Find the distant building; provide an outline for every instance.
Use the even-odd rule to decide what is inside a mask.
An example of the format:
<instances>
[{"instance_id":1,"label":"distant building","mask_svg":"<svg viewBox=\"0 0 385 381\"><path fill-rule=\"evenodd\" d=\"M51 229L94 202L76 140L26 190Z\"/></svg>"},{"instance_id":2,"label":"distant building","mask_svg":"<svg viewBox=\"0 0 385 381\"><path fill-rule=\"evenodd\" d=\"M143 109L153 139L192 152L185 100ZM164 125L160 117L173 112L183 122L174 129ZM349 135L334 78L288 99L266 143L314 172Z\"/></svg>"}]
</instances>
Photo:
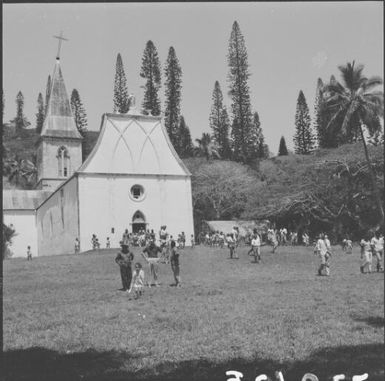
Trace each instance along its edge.
<instances>
[{"instance_id":1,"label":"distant building","mask_svg":"<svg viewBox=\"0 0 385 381\"><path fill-rule=\"evenodd\" d=\"M123 232L126 228L134 232L142 228L158 231L161 225L167 225L168 232L175 236L182 231L188 236L194 233L190 174L172 146L160 117L146 116L133 109L126 114L104 114L99 135L94 148L83 163L82 156L82 138L75 125L61 70L59 58L54 69L47 113L37 147L38 182L36 191L3 190L3 201L4 223L13 225L17 234L11 247L15 257L25 256L28 244L34 254L40 256L73 253L75 238L80 238L81 251L91 250L91 234L96 234L102 242L109 236L113 247L117 247Z\"/></svg>"}]
</instances>

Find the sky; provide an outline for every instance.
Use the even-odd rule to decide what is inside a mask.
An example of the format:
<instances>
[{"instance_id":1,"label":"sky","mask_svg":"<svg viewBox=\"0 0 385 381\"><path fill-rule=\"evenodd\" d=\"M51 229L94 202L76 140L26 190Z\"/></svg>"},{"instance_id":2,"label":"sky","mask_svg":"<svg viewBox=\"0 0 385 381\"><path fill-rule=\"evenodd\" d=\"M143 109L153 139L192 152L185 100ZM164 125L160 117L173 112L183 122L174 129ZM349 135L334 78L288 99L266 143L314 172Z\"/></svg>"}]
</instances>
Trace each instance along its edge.
<instances>
[{"instance_id":1,"label":"sky","mask_svg":"<svg viewBox=\"0 0 385 381\"><path fill-rule=\"evenodd\" d=\"M87 114L89 130L99 130L103 113L113 111L113 88L117 53L121 53L127 78L129 93L135 94L137 106L142 104L144 80L139 76L143 52L147 41L152 39L158 51L163 73L169 47L174 47L182 69L182 91L181 112L190 128L193 139L201 137L202 132L210 132L209 120L214 84L217 79L221 86L225 103L230 113L231 100L228 96L228 74L227 53L232 24L237 20L245 40L248 56L252 110L258 112L266 141L272 153L277 154L280 137L284 136L289 149L293 149L294 119L299 90L304 92L312 117L317 79L328 80L333 73L339 79L338 66L354 60L365 65L364 74L368 76L383 75L383 3L379 2L322 2L166 3L119 3L3 4L3 88L5 99L5 122L16 115L15 97L21 90L25 99L25 115L35 125L38 92L45 94L46 82L54 67L58 40L52 37L61 33L70 41L62 43L61 66L69 97L74 87L78 90ZM164 86L161 92L164 107Z\"/></svg>"}]
</instances>

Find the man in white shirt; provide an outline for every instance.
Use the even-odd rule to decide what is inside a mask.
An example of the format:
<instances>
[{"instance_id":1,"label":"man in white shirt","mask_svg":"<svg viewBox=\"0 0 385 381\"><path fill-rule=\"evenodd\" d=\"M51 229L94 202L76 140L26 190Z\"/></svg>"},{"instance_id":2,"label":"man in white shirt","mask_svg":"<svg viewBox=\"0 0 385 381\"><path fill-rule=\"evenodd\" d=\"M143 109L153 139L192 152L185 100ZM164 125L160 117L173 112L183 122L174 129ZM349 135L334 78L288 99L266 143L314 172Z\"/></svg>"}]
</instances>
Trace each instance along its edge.
<instances>
[{"instance_id":1,"label":"man in white shirt","mask_svg":"<svg viewBox=\"0 0 385 381\"><path fill-rule=\"evenodd\" d=\"M317 242L315 248L315 253L318 254L321 260L321 263L318 270L318 275L323 276L321 275L326 275L326 276L330 275L329 268L327 265L327 251L328 251L323 234L320 234Z\"/></svg>"},{"instance_id":2,"label":"man in white shirt","mask_svg":"<svg viewBox=\"0 0 385 381\"><path fill-rule=\"evenodd\" d=\"M376 266L377 272L383 271L382 260L383 255L384 251L384 240L383 235L381 238L379 232L376 232L374 236L372 238L370 242L371 249L377 260L377 264Z\"/></svg>"},{"instance_id":3,"label":"man in white shirt","mask_svg":"<svg viewBox=\"0 0 385 381\"><path fill-rule=\"evenodd\" d=\"M260 253L261 241L260 237L258 233L255 233L253 236L251 243L251 249L249 253L252 252L252 254L254 257L254 261L255 263L259 263L261 259Z\"/></svg>"}]
</instances>

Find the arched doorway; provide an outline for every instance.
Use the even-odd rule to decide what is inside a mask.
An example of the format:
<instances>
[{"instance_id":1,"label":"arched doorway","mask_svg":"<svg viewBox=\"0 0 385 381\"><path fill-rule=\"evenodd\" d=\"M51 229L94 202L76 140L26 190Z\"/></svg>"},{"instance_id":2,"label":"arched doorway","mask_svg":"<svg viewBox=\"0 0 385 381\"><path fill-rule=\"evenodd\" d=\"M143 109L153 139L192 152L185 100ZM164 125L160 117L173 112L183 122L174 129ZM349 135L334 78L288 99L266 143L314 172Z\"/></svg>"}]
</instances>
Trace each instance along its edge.
<instances>
[{"instance_id":1,"label":"arched doorway","mask_svg":"<svg viewBox=\"0 0 385 381\"><path fill-rule=\"evenodd\" d=\"M146 230L146 225L147 225L144 214L140 211L136 211L133 216L132 221L132 232L135 233L139 232L142 229Z\"/></svg>"}]
</instances>

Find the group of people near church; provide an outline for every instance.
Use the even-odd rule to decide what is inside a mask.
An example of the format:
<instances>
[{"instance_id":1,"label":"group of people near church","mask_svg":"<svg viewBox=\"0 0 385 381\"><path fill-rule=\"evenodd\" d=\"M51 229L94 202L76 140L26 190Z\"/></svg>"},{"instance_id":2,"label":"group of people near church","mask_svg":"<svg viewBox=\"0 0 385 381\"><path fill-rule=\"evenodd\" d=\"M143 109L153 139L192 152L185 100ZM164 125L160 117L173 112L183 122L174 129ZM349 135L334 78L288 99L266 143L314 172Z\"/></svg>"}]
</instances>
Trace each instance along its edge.
<instances>
[{"instance_id":1,"label":"group of people near church","mask_svg":"<svg viewBox=\"0 0 385 381\"><path fill-rule=\"evenodd\" d=\"M142 295L145 286L152 287L152 286L159 287L159 262L171 263L171 269L173 274L174 282L171 286L181 287L180 268L179 258L180 254L177 248L175 240L167 232L167 226L162 226L159 233L159 239L160 245L156 245L155 235L152 235L148 242L144 247L141 253L148 266L150 281L145 282L145 272L140 262L136 262L133 270L134 255L130 249L131 242L130 238L130 234L126 228L120 243L121 248L114 261L119 264L123 290L129 293L134 292L134 298L136 299Z\"/></svg>"},{"instance_id":2,"label":"group of people near church","mask_svg":"<svg viewBox=\"0 0 385 381\"><path fill-rule=\"evenodd\" d=\"M372 273L373 258L376 258L376 271L380 272L384 270L383 266L384 244L384 235L379 231L373 232L368 232L359 244L361 249L360 254L360 272L364 274ZM332 255L332 250L330 242L326 234L321 233L319 236L314 249L314 253L318 255L320 259L320 265L318 269L318 276L330 276L330 263ZM342 248L347 254L351 254L353 249L353 244L350 238L345 238L342 243Z\"/></svg>"}]
</instances>

